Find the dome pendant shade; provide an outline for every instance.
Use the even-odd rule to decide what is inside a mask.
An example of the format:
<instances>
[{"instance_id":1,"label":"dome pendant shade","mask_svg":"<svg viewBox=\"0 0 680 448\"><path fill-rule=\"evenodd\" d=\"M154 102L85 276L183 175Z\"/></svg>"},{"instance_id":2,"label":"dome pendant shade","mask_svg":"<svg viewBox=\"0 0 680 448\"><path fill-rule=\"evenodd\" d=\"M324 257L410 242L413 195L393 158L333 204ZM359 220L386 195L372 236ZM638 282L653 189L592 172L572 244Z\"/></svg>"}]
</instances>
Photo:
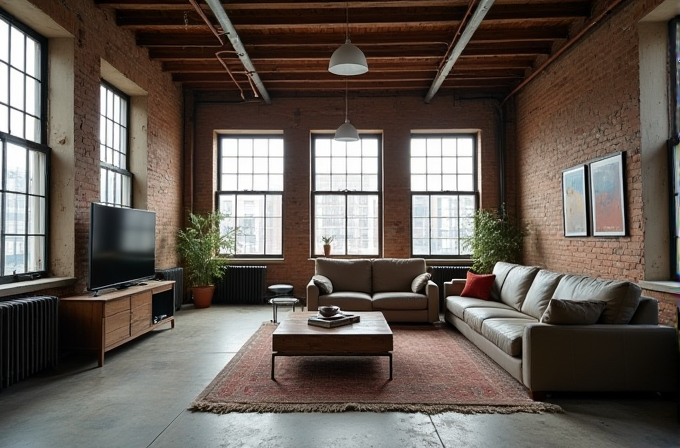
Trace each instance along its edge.
<instances>
[{"instance_id":1,"label":"dome pendant shade","mask_svg":"<svg viewBox=\"0 0 680 448\"><path fill-rule=\"evenodd\" d=\"M348 38L345 43L336 50L330 58L328 70L334 74L344 76L351 76L358 75L368 72L368 66L364 53L359 48L352 44L349 38Z\"/></svg>"},{"instance_id":2,"label":"dome pendant shade","mask_svg":"<svg viewBox=\"0 0 680 448\"><path fill-rule=\"evenodd\" d=\"M334 140L338 141L351 142L358 141L359 137L358 132L354 126L346 119L345 123L340 126L336 131L334 138Z\"/></svg>"}]
</instances>

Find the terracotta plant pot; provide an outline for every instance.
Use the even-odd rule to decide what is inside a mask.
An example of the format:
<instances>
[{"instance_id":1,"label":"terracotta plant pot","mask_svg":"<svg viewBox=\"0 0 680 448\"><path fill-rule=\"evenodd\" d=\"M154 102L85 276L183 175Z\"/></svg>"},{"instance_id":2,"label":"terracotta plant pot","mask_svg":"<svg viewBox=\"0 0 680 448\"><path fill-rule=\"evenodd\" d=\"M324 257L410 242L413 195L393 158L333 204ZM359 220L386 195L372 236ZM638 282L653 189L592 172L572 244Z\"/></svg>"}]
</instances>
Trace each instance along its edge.
<instances>
[{"instance_id":1,"label":"terracotta plant pot","mask_svg":"<svg viewBox=\"0 0 680 448\"><path fill-rule=\"evenodd\" d=\"M212 299L214 294L215 287L213 284L208 286L204 286L192 287L193 300L195 308L207 308L211 306Z\"/></svg>"},{"instance_id":2,"label":"terracotta plant pot","mask_svg":"<svg viewBox=\"0 0 680 448\"><path fill-rule=\"evenodd\" d=\"M324 253L325 257L329 257L331 253L331 245L327 244L325 245L323 245Z\"/></svg>"}]
</instances>

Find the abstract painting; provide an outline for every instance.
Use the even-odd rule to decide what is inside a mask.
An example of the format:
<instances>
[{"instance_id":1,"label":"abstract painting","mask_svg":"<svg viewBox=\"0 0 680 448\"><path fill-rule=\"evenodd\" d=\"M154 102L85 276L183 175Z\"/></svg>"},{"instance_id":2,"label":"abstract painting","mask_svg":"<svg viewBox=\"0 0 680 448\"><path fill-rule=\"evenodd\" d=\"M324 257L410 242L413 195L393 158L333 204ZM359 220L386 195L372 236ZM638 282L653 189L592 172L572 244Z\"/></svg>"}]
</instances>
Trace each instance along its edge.
<instances>
[{"instance_id":1,"label":"abstract painting","mask_svg":"<svg viewBox=\"0 0 680 448\"><path fill-rule=\"evenodd\" d=\"M562 180L564 231L564 236L569 237L584 236L588 236L588 226L586 176L586 169L585 165L580 165L563 171Z\"/></svg>"},{"instance_id":2,"label":"abstract painting","mask_svg":"<svg viewBox=\"0 0 680 448\"><path fill-rule=\"evenodd\" d=\"M626 229L623 166L624 161L623 153L617 153L590 163L590 177L593 236L626 236Z\"/></svg>"}]
</instances>

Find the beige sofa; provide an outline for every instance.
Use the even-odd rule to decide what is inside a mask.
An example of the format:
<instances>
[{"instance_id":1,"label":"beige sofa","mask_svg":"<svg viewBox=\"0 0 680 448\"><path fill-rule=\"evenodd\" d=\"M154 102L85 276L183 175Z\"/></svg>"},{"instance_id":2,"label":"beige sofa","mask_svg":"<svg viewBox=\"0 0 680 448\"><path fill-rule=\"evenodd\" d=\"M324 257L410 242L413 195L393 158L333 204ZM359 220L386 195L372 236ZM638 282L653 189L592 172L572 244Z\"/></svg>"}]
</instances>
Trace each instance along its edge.
<instances>
[{"instance_id":1,"label":"beige sofa","mask_svg":"<svg viewBox=\"0 0 680 448\"><path fill-rule=\"evenodd\" d=\"M444 283L446 308L445 319L531 391L533 395L556 391L639 391L678 392L680 377L678 335L674 328L658 325L658 301L641 295L640 287L629 282L605 280L552 272L534 267L499 262L494 269L495 278L489 300L461 296L466 280L454 280ZM574 302L586 300L602 307L594 317L595 324L573 324L584 316L572 311L563 315L567 324L543 323L557 316L558 305L570 304L579 307L587 304Z\"/></svg>"},{"instance_id":2,"label":"beige sofa","mask_svg":"<svg viewBox=\"0 0 680 448\"><path fill-rule=\"evenodd\" d=\"M315 274L306 286L306 302L309 310L315 310L324 305L336 305L347 311L381 311L388 322L439 322L439 290L437 285L429 279L425 260L421 258L399 259L390 258L372 259L346 259L316 258L315 263ZM417 289L414 284L415 279L423 287Z\"/></svg>"}]
</instances>

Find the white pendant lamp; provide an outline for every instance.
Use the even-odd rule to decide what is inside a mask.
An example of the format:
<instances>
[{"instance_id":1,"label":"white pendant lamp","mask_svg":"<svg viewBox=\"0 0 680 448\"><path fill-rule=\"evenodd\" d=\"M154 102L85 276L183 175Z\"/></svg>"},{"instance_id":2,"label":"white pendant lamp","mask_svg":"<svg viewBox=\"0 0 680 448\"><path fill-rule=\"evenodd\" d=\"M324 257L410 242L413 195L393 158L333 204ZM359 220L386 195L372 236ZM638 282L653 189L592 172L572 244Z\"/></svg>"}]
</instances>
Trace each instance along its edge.
<instances>
[{"instance_id":1,"label":"white pendant lamp","mask_svg":"<svg viewBox=\"0 0 680 448\"><path fill-rule=\"evenodd\" d=\"M359 136L358 132L354 126L350 122L348 118L348 103L347 92L348 88L346 79L345 112L345 121L336 131L334 138L335 141L352 142L359 140Z\"/></svg>"},{"instance_id":2,"label":"white pendant lamp","mask_svg":"<svg viewBox=\"0 0 680 448\"><path fill-rule=\"evenodd\" d=\"M330 58L328 69L331 73L342 76L351 76L358 75L368 72L368 67L367 62L364 54L359 48L352 44L349 38L349 33L348 4L346 6L346 42L337 49Z\"/></svg>"}]
</instances>

